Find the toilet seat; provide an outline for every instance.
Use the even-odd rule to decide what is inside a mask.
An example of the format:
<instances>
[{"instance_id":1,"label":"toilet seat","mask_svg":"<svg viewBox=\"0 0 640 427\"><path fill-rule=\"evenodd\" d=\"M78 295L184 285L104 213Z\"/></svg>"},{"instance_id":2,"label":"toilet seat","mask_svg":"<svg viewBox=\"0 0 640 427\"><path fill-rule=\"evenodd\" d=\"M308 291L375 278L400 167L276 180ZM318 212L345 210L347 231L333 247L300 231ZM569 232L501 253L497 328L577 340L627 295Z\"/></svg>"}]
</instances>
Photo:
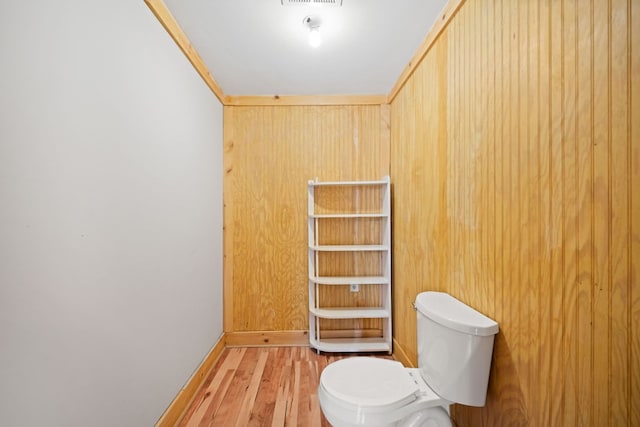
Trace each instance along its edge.
<instances>
[{"instance_id":1,"label":"toilet seat","mask_svg":"<svg viewBox=\"0 0 640 427\"><path fill-rule=\"evenodd\" d=\"M387 410L407 405L417 399L420 393L421 387L400 362L386 359L367 357L356 357L337 361L329 365L323 370L320 381L321 385L330 395L348 405L354 405L360 407L373 407Z\"/></svg>"},{"instance_id":2,"label":"toilet seat","mask_svg":"<svg viewBox=\"0 0 640 427\"><path fill-rule=\"evenodd\" d=\"M318 397L324 415L333 426L341 427L416 425L414 421L422 419L439 420L434 425L451 427L446 409L450 403L436 394L421 377L419 369L403 367L401 363L391 360L366 357L355 357L337 361L330 364L322 371L318 389Z\"/></svg>"}]
</instances>

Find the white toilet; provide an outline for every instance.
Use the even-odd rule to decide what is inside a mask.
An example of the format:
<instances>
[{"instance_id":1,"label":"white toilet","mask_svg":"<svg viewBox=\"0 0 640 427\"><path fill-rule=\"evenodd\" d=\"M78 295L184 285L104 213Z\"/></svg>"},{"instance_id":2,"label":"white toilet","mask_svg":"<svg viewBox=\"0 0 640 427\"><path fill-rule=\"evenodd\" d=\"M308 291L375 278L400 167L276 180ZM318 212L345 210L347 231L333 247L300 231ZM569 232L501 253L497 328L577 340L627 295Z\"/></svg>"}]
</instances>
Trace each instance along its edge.
<instances>
[{"instance_id":1,"label":"white toilet","mask_svg":"<svg viewBox=\"0 0 640 427\"><path fill-rule=\"evenodd\" d=\"M456 403L473 406L484 406L486 396L494 339L499 324L447 294L438 292L425 292L418 295L414 304L417 314L418 369L404 368L401 363L392 360L368 357L356 357L343 359L328 365L321 374L318 395L322 411L329 422L336 427L367 426L451 426L448 410L450 404Z\"/></svg>"}]
</instances>

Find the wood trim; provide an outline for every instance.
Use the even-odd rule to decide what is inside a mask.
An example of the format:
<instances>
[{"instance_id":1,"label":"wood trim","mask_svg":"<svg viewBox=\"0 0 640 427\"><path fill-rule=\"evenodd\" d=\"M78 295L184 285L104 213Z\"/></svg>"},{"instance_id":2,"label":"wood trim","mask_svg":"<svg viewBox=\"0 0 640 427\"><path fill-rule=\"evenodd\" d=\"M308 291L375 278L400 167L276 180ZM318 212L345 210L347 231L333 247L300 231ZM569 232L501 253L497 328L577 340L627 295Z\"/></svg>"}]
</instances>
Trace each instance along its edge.
<instances>
[{"instance_id":1,"label":"wood trim","mask_svg":"<svg viewBox=\"0 0 640 427\"><path fill-rule=\"evenodd\" d=\"M194 47L191 44L189 40L162 0L144 0L147 5L187 58L208 86L222 103L225 96L222 90L218 85Z\"/></svg>"},{"instance_id":2,"label":"wood trim","mask_svg":"<svg viewBox=\"0 0 640 427\"><path fill-rule=\"evenodd\" d=\"M319 95L297 96L281 96L275 95L273 96L228 96L224 99L223 104L231 106L319 106L342 105L378 105L386 103L387 95L346 95L324 96Z\"/></svg>"},{"instance_id":3,"label":"wood trim","mask_svg":"<svg viewBox=\"0 0 640 427\"><path fill-rule=\"evenodd\" d=\"M309 346L308 330L300 331L262 331L240 332L231 332L226 334L226 343L227 347L252 347L265 346L269 347L296 346Z\"/></svg>"},{"instance_id":4,"label":"wood trim","mask_svg":"<svg viewBox=\"0 0 640 427\"><path fill-rule=\"evenodd\" d=\"M391 161L391 104L380 104L380 140L381 146L385 146L389 148L388 149L385 154L386 154L386 161L390 169ZM392 253L387 254L391 257ZM391 191L391 188L388 189Z\"/></svg>"},{"instance_id":5,"label":"wood trim","mask_svg":"<svg viewBox=\"0 0 640 427\"><path fill-rule=\"evenodd\" d=\"M398 342L393 338L393 358L398 361L402 363L406 367L414 368L416 367L407 354Z\"/></svg>"},{"instance_id":6,"label":"wood trim","mask_svg":"<svg viewBox=\"0 0 640 427\"><path fill-rule=\"evenodd\" d=\"M441 18L435 22L413 57L403 71L389 94L387 98L386 103L392 102L420 64L422 60L430 50L435 43L439 36L456 14L460 8L465 2L465 0L450 0L441 13Z\"/></svg>"},{"instance_id":7,"label":"wood trim","mask_svg":"<svg viewBox=\"0 0 640 427\"><path fill-rule=\"evenodd\" d=\"M176 425L189 407L191 402L202 385L216 362L225 348L226 338L224 333L202 362L159 419L155 426L158 427L172 427Z\"/></svg>"},{"instance_id":8,"label":"wood trim","mask_svg":"<svg viewBox=\"0 0 640 427\"><path fill-rule=\"evenodd\" d=\"M224 151L223 162L223 167L224 171L223 182L223 328L226 333L230 332L234 329L233 320L234 305L233 300L234 287L233 289L234 270L233 267L234 255L233 186L233 147L234 143L233 126L234 119L233 108L223 107L223 114Z\"/></svg>"}]
</instances>

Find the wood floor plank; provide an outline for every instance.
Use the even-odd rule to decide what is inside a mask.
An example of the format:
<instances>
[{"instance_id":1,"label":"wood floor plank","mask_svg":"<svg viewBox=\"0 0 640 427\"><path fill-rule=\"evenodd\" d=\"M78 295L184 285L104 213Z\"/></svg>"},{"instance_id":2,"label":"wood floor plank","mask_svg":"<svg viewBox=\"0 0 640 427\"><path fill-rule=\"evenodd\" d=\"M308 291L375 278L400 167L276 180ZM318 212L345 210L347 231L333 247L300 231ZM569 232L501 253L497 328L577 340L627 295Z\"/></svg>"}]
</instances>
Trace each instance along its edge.
<instances>
[{"instance_id":1,"label":"wood floor plank","mask_svg":"<svg viewBox=\"0 0 640 427\"><path fill-rule=\"evenodd\" d=\"M298 412L300 389L300 361L296 359L293 363L293 381L292 385L289 389L290 395L287 401L287 413L285 423L285 425L292 426L298 426Z\"/></svg>"},{"instance_id":2,"label":"wood floor plank","mask_svg":"<svg viewBox=\"0 0 640 427\"><path fill-rule=\"evenodd\" d=\"M255 348L247 348L230 385L219 408L215 414L212 421L212 425L219 426L228 426L235 425L245 393L256 365L256 361L258 358L259 349Z\"/></svg>"},{"instance_id":3,"label":"wood floor plank","mask_svg":"<svg viewBox=\"0 0 640 427\"><path fill-rule=\"evenodd\" d=\"M277 392L271 426L274 427L281 427L285 425L285 420L287 412L287 397L289 394L290 383L292 372L292 366L291 361L287 361L284 365L279 379Z\"/></svg>"},{"instance_id":4,"label":"wood floor plank","mask_svg":"<svg viewBox=\"0 0 640 427\"><path fill-rule=\"evenodd\" d=\"M248 423L248 427L266 426L271 425L271 414L274 414L276 399L278 392L279 381L283 366L284 349L280 348L270 348L268 352L269 356L266 362L265 368L261 380L258 395L251 410L251 415Z\"/></svg>"},{"instance_id":5,"label":"wood floor plank","mask_svg":"<svg viewBox=\"0 0 640 427\"><path fill-rule=\"evenodd\" d=\"M308 382L309 390L308 388L309 398L309 425L315 427L320 427L322 424L321 410L317 393L317 387L313 386L319 383L318 360L308 360Z\"/></svg>"},{"instance_id":6,"label":"wood floor plank","mask_svg":"<svg viewBox=\"0 0 640 427\"><path fill-rule=\"evenodd\" d=\"M203 405L204 412L200 418L194 418L194 422L193 425L197 425L199 427L207 427L213 424L213 419L224 399L227 391L235 375L235 369L224 371L220 384L220 388L213 392L213 397L208 407Z\"/></svg>"},{"instance_id":7,"label":"wood floor plank","mask_svg":"<svg viewBox=\"0 0 640 427\"><path fill-rule=\"evenodd\" d=\"M240 361L244 355L246 349L242 348L235 349L224 349L224 356L219 359L214 366L197 394L179 425L182 427L205 426L209 425L213 415L219 406L235 372Z\"/></svg>"},{"instance_id":8,"label":"wood floor plank","mask_svg":"<svg viewBox=\"0 0 640 427\"><path fill-rule=\"evenodd\" d=\"M307 347L265 347L263 348L226 348L215 364L178 426L189 427L230 426L229 425L258 427L262 426L283 427L297 426L330 427L320 408L317 391L322 370L329 364L346 357L357 357L363 355L318 353ZM392 358L391 356L373 354L377 357Z\"/></svg>"},{"instance_id":9,"label":"wood floor plank","mask_svg":"<svg viewBox=\"0 0 640 427\"><path fill-rule=\"evenodd\" d=\"M247 426L251 417L251 412L254 405L263 374L266 363L269 353L264 351L259 354L259 357L248 387L246 390L244 398L240 409L239 416L236 422L236 427L242 427Z\"/></svg>"}]
</instances>

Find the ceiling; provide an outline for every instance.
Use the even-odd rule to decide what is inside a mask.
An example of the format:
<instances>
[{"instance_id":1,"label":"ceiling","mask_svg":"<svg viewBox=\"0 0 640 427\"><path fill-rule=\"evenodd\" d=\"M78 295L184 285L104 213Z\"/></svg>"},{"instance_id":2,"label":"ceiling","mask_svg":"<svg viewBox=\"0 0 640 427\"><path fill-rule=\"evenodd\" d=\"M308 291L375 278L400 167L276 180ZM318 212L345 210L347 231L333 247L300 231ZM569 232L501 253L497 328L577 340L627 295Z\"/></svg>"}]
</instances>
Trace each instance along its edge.
<instances>
[{"instance_id":1,"label":"ceiling","mask_svg":"<svg viewBox=\"0 0 640 427\"><path fill-rule=\"evenodd\" d=\"M448 0L344 0L340 6L298 4L283 6L280 0L165 0L166 7L180 26L223 92L232 96L319 95L388 95L402 72L418 49ZM307 15L319 19L322 44L315 48L308 44L309 29L302 23Z\"/></svg>"}]
</instances>

